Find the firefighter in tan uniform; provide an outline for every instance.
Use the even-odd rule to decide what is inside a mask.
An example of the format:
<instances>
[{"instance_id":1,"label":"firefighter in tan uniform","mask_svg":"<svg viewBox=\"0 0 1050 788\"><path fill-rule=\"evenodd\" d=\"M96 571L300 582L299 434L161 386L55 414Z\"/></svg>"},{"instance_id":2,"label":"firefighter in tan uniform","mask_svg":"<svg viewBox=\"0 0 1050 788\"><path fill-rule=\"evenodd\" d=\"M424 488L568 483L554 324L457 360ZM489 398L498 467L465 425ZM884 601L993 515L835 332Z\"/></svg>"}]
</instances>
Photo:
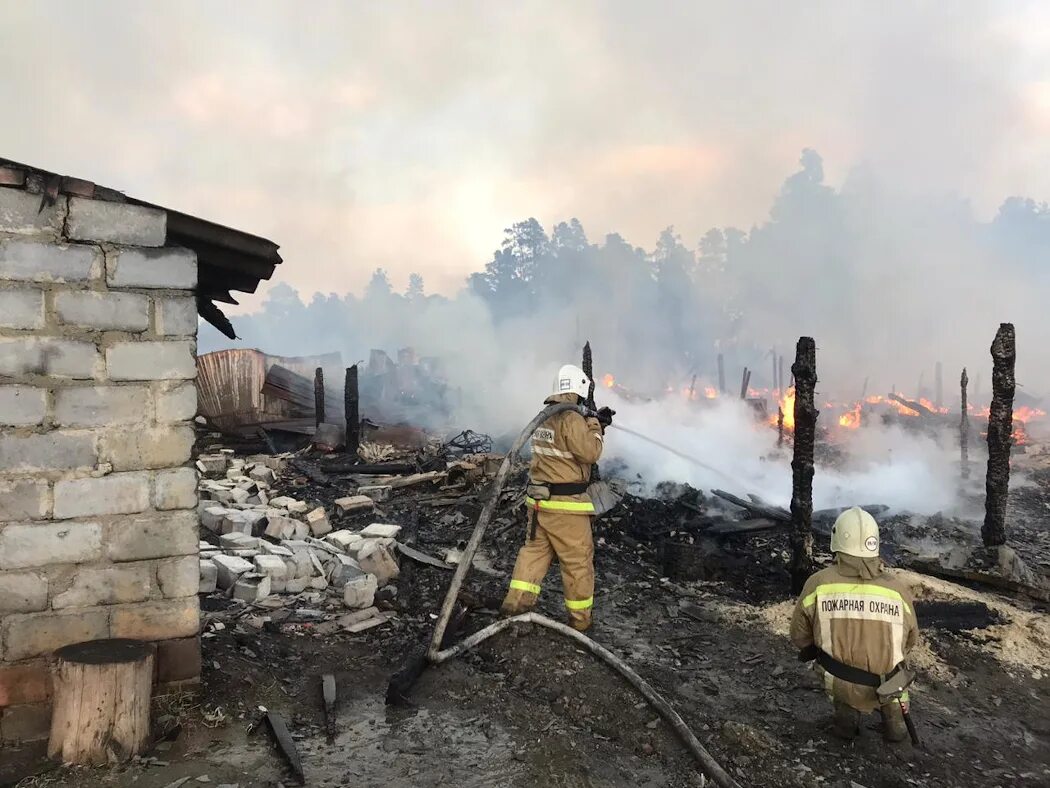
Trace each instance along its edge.
<instances>
[{"instance_id":1,"label":"firefighter in tan uniform","mask_svg":"<svg viewBox=\"0 0 1050 788\"><path fill-rule=\"evenodd\" d=\"M532 456L525 499L528 510L526 541L518 554L508 592L501 610L508 616L524 612L534 607L552 559L557 556L561 569L564 596L570 625L580 631L590 628L593 603L594 581L592 523L595 508L587 494L592 467L602 454L604 427L611 423L612 411L603 407L598 418L586 417L575 411L566 411L555 415L537 429L531 439ZM561 367L554 382L553 391L544 404L562 403L581 404L587 396L590 381L582 370L571 365Z\"/></svg>"},{"instance_id":2,"label":"firefighter in tan uniform","mask_svg":"<svg viewBox=\"0 0 1050 788\"><path fill-rule=\"evenodd\" d=\"M908 694L906 689L911 677L902 662L919 640L913 602L907 589L884 571L879 555L879 527L870 514L856 506L839 515L833 528L831 546L835 563L809 578L796 604L790 630L791 642L800 649L800 660L815 659L824 677L826 690L834 705L833 734L849 740L859 733L860 714L880 709L886 741L901 742L908 734L904 718L908 711ZM887 694L891 689L897 689L895 697Z\"/></svg>"}]
</instances>

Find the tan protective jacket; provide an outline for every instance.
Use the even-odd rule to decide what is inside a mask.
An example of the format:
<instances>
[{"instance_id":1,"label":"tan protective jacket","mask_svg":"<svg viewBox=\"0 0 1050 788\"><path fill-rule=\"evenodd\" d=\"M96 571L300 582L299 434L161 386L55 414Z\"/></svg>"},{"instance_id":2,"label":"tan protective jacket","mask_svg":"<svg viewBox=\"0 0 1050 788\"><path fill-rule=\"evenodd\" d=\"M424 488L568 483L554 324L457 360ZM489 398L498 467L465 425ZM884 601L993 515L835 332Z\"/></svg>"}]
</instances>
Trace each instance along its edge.
<instances>
[{"instance_id":1,"label":"tan protective jacket","mask_svg":"<svg viewBox=\"0 0 1050 788\"><path fill-rule=\"evenodd\" d=\"M577 412L567 411L555 415L535 430L531 439L532 458L529 475L530 481L538 483L589 483L592 465L600 458L603 447L603 431L596 418L583 416ZM590 515L594 513L594 507L586 493L571 496L553 495L550 500L537 500L526 496L526 504L537 510ZM576 394L560 394L547 397L545 405L576 401Z\"/></svg>"},{"instance_id":2,"label":"tan protective jacket","mask_svg":"<svg viewBox=\"0 0 1050 788\"><path fill-rule=\"evenodd\" d=\"M791 642L800 649L815 645L839 661L857 668L882 675L892 670L917 643L918 631L913 602L908 590L881 567L879 559L862 559L838 553L834 564L809 578L796 605L790 629ZM842 681L818 668L824 675L825 687L832 698L862 711L871 711L880 706L874 688Z\"/></svg>"}]
</instances>

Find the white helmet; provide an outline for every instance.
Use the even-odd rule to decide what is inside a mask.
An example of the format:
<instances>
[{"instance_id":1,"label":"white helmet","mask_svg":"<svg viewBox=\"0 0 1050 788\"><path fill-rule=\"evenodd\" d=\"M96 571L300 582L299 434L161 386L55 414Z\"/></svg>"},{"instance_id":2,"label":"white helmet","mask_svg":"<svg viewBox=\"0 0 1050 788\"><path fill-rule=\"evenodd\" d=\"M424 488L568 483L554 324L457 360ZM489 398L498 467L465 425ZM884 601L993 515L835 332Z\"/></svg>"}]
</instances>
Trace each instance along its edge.
<instances>
[{"instance_id":1,"label":"white helmet","mask_svg":"<svg viewBox=\"0 0 1050 788\"><path fill-rule=\"evenodd\" d=\"M552 393L556 395L560 394L573 393L578 395L582 398L587 398L591 382L581 368L571 365L564 365L559 370L554 380Z\"/></svg>"},{"instance_id":2,"label":"white helmet","mask_svg":"<svg viewBox=\"0 0 1050 788\"><path fill-rule=\"evenodd\" d=\"M874 558L879 556L879 527L875 520L869 513L858 507L852 507L838 516L832 529L831 550L860 558Z\"/></svg>"}]
</instances>

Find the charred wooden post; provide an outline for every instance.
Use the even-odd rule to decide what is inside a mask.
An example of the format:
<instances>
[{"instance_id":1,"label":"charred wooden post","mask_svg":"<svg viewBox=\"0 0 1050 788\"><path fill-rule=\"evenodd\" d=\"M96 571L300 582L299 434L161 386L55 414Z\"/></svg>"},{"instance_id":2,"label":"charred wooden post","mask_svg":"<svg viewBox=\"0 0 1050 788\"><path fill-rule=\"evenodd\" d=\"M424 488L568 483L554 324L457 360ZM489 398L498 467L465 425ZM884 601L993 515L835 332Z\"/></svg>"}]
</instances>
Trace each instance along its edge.
<instances>
[{"instance_id":1,"label":"charred wooden post","mask_svg":"<svg viewBox=\"0 0 1050 788\"><path fill-rule=\"evenodd\" d=\"M869 384L869 376L866 376L864 380L860 397L860 401L863 403L866 398Z\"/></svg>"},{"instance_id":2,"label":"charred wooden post","mask_svg":"<svg viewBox=\"0 0 1050 788\"><path fill-rule=\"evenodd\" d=\"M315 414L315 427L325 422L325 395L323 370L320 366L315 369L314 386Z\"/></svg>"},{"instance_id":3,"label":"charred wooden post","mask_svg":"<svg viewBox=\"0 0 1050 788\"><path fill-rule=\"evenodd\" d=\"M724 356L720 353L717 357L717 367L718 377L719 393L723 395L726 391L725 377L724 360Z\"/></svg>"},{"instance_id":4,"label":"charred wooden post","mask_svg":"<svg viewBox=\"0 0 1050 788\"><path fill-rule=\"evenodd\" d=\"M781 397L783 397L785 391L784 384L784 360L783 355L780 355L778 362L777 388Z\"/></svg>"},{"instance_id":5,"label":"charred wooden post","mask_svg":"<svg viewBox=\"0 0 1050 788\"><path fill-rule=\"evenodd\" d=\"M751 373L751 371L745 366L743 371L740 398L742 400L746 399Z\"/></svg>"},{"instance_id":6,"label":"charred wooden post","mask_svg":"<svg viewBox=\"0 0 1050 788\"><path fill-rule=\"evenodd\" d=\"M591 347L588 340L585 344L583 349L582 366L584 372L590 383L588 393L585 404L591 409L595 410L595 402L594 398L595 384L593 372L593 363Z\"/></svg>"},{"instance_id":7,"label":"charred wooden post","mask_svg":"<svg viewBox=\"0 0 1050 788\"><path fill-rule=\"evenodd\" d=\"M969 479L970 475L968 452L969 427L968 416L967 390L968 380L966 368L963 368L960 381L960 445L961 475L962 479Z\"/></svg>"},{"instance_id":8,"label":"charred wooden post","mask_svg":"<svg viewBox=\"0 0 1050 788\"><path fill-rule=\"evenodd\" d=\"M777 446L780 447L783 445L784 429L783 431L784 423L784 413L782 407L778 405L778 414L777 418L778 436Z\"/></svg>"},{"instance_id":9,"label":"charred wooden post","mask_svg":"<svg viewBox=\"0 0 1050 788\"><path fill-rule=\"evenodd\" d=\"M691 381L688 396L690 402L694 400L695 386L697 378L697 374L694 374Z\"/></svg>"},{"instance_id":10,"label":"charred wooden post","mask_svg":"<svg viewBox=\"0 0 1050 788\"><path fill-rule=\"evenodd\" d=\"M792 368L795 384L794 417L794 447L792 463L793 481L791 505L792 525L791 544L792 548L791 573L793 593L799 594L812 571L813 563L812 551L813 547L812 524L815 431L818 414L815 404L816 364L816 351L814 339L802 336L797 343L796 358Z\"/></svg>"},{"instance_id":11,"label":"charred wooden post","mask_svg":"<svg viewBox=\"0 0 1050 788\"><path fill-rule=\"evenodd\" d=\"M344 392L345 433L346 437L345 443L346 453L356 455L360 445L359 383L358 376L358 367L356 364L346 369L345 373Z\"/></svg>"},{"instance_id":12,"label":"charred wooden post","mask_svg":"<svg viewBox=\"0 0 1050 788\"><path fill-rule=\"evenodd\" d=\"M937 410L940 410L942 406L943 396L943 381L942 377L943 369L942 364L939 360L935 365L935 392L934 403Z\"/></svg>"},{"instance_id":13,"label":"charred wooden post","mask_svg":"<svg viewBox=\"0 0 1050 788\"><path fill-rule=\"evenodd\" d=\"M1016 356L1014 325L1002 322L991 346L991 353L993 361L992 394L987 437L989 453L986 480L986 510L982 533L984 545L989 547L1003 545L1006 541L1006 512L1009 482L1012 427L1012 411L1015 388L1014 368Z\"/></svg>"},{"instance_id":14,"label":"charred wooden post","mask_svg":"<svg viewBox=\"0 0 1050 788\"><path fill-rule=\"evenodd\" d=\"M777 357L775 349L771 350L772 366L772 375L770 383L770 395L775 401L777 396L776 392L777 386Z\"/></svg>"}]
</instances>

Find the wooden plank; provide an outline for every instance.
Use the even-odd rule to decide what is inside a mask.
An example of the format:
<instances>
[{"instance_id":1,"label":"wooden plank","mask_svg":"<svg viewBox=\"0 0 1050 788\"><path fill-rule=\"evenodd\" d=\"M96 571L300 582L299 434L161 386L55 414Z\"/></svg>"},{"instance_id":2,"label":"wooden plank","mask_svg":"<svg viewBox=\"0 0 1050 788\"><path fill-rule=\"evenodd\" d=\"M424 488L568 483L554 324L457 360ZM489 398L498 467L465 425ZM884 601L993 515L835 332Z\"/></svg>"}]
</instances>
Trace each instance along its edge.
<instances>
[{"instance_id":1,"label":"wooden plank","mask_svg":"<svg viewBox=\"0 0 1050 788\"><path fill-rule=\"evenodd\" d=\"M294 742L282 717L274 711L266 711L266 720L280 750L289 764L293 773L301 785L306 785L305 776L300 756Z\"/></svg>"},{"instance_id":2,"label":"wooden plank","mask_svg":"<svg viewBox=\"0 0 1050 788\"><path fill-rule=\"evenodd\" d=\"M789 512L783 509L745 500L723 490L715 489L711 492L717 496L747 510L752 513L764 518L771 519L783 522L790 522L791 516Z\"/></svg>"}]
</instances>

